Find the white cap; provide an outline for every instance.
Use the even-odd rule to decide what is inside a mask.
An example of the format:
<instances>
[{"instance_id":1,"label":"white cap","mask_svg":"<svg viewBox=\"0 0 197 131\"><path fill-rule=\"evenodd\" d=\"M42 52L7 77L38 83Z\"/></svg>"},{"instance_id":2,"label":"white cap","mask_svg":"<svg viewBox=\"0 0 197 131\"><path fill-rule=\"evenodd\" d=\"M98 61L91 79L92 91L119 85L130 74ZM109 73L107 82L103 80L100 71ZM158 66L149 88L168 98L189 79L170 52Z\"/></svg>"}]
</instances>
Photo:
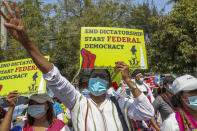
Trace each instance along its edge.
<instances>
[{"instance_id":1,"label":"white cap","mask_svg":"<svg viewBox=\"0 0 197 131\"><path fill-rule=\"evenodd\" d=\"M138 73L137 75L136 73L136 77L140 75L142 75L142 73Z\"/></svg>"},{"instance_id":2,"label":"white cap","mask_svg":"<svg viewBox=\"0 0 197 131\"><path fill-rule=\"evenodd\" d=\"M175 79L175 82L174 80L172 87L173 85L173 89L172 90L174 94L176 94L181 91L189 91L197 89L197 78L194 77L190 75L185 75L180 77L179 77Z\"/></svg>"}]
</instances>

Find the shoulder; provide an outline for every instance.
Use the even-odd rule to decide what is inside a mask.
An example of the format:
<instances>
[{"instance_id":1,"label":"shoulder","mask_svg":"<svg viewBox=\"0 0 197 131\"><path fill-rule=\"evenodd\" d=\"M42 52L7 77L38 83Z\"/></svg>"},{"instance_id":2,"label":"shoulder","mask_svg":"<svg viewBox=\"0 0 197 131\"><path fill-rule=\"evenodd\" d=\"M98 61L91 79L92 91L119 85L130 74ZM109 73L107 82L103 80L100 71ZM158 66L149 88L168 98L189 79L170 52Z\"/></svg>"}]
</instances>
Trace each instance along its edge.
<instances>
[{"instance_id":1,"label":"shoulder","mask_svg":"<svg viewBox=\"0 0 197 131\"><path fill-rule=\"evenodd\" d=\"M179 131L179 127L177 121L175 117L175 113L172 113L163 123L161 127L161 131Z\"/></svg>"},{"instance_id":2,"label":"shoulder","mask_svg":"<svg viewBox=\"0 0 197 131\"><path fill-rule=\"evenodd\" d=\"M87 104L87 100L90 101L88 99L90 98L83 96L85 95L80 94L78 97L76 102L73 108L69 110L73 113L78 111L80 107L85 107Z\"/></svg>"},{"instance_id":3,"label":"shoulder","mask_svg":"<svg viewBox=\"0 0 197 131\"><path fill-rule=\"evenodd\" d=\"M150 86L144 82L143 81L143 85L148 88L150 88Z\"/></svg>"},{"instance_id":4,"label":"shoulder","mask_svg":"<svg viewBox=\"0 0 197 131\"><path fill-rule=\"evenodd\" d=\"M158 95L155 100L156 102L156 100L159 101L163 101L163 98L159 95Z\"/></svg>"}]
</instances>

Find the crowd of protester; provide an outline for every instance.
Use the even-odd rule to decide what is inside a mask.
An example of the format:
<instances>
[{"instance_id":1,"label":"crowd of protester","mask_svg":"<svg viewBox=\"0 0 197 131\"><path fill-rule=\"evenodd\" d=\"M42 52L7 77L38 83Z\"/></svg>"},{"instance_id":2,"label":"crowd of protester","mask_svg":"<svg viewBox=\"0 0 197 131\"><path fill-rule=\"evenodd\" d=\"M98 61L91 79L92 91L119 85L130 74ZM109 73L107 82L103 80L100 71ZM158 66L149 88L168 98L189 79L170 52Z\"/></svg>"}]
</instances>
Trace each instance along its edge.
<instances>
[{"instance_id":1,"label":"crowd of protester","mask_svg":"<svg viewBox=\"0 0 197 131\"><path fill-rule=\"evenodd\" d=\"M12 117L19 95L17 91L10 92L6 99L9 106L8 112L1 108L1 118L0 131L81 131L149 131L158 130L167 131L191 131L197 129L197 78L188 74L177 77L161 75L160 80L156 82L156 86L153 90L146 82L145 77L142 73L137 73L134 77L130 77L129 68L130 67L123 62L119 61L115 63L114 71L118 71L121 72L122 78L119 89L115 90L112 85L111 75L107 69L103 69L81 70L77 83L71 83L63 76L61 74L57 67L49 62L39 51L31 40L26 32L16 3L13 3L15 11L14 15L7 2L5 2L10 18L5 15L1 10L0 13L6 21L5 25L12 37L22 44L29 54L34 62L43 74L43 76L47 83L47 87L51 89L54 94L53 98L46 94L33 94L23 103L28 105L26 111L25 109L23 119L17 120L13 120Z\"/></svg>"}]
</instances>

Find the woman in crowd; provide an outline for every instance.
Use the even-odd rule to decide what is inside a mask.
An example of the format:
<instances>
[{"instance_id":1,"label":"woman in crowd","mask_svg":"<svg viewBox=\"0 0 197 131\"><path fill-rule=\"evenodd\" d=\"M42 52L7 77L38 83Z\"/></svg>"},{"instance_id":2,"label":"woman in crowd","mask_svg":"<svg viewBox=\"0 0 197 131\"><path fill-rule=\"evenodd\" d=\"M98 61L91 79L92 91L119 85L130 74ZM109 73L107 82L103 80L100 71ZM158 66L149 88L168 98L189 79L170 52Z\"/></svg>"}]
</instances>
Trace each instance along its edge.
<instances>
[{"instance_id":1,"label":"woman in crowd","mask_svg":"<svg viewBox=\"0 0 197 131\"><path fill-rule=\"evenodd\" d=\"M177 109L176 113L171 114L164 122L161 128L162 131L191 131L195 129L197 129L197 78L194 77L189 75L185 75L178 78L174 81L172 86L172 90L175 95L171 98L173 99L173 104Z\"/></svg>"},{"instance_id":2,"label":"woman in crowd","mask_svg":"<svg viewBox=\"0 0 197 131\"><path fill-rule=\"evenodd\" d=\"M174 112L174 108L171 103L171 101L170 103L172 91L171 87L172 89L172 84L174 80L174 78L170 76L168 76L164 78L163 83L163 88L160 90L162 90L162 94L161 94L158 96L156 98L152 105L153 105L153 106L155 110L155 114L157 114L158 110L159 111L161 115L162 121L165 121L168 117L170 114Z\"/></svg>"},{"instance_id":3,"label":"woman in crowd","mask_svg":"<svg viewBox=\"0 0 197 131\"><path fill-rule=\"evenodd\" d=\"M49 95L45 94L34 94L36 95L32 95L29 99L27 113L27 121L25 121L23 125L19 126L16 126L12 128L12 131L52 131L56 130L60 131L64 131L68 130L66 127L66 125L62 120L56 119L55 118L53 109L52 100Z\"/></svg>"}]
</instances>

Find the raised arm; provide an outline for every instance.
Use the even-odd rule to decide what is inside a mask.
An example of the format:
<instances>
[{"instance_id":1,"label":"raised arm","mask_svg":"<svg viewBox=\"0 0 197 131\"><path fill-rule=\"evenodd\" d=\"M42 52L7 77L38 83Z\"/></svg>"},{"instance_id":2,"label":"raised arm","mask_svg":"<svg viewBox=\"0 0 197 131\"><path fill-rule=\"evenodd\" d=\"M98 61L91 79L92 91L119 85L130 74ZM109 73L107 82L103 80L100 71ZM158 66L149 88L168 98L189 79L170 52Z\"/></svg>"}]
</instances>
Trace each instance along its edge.
<instances>
[{"instance_id":1,"label":"raised arm","mask_svg":"<svg viewBox=\"0 0 197 131\"><path fill-rule=\"evenodd\" d=\"M126 104L127 110L128 108L127 115L128 115L130 119L143 120L150 120L154 115L154 110L152 106L146 96L142 93L141 92L135 85L131 80L129 76L129 66L127 65L123 62L116 62L116 65L115 70L117 71L121 71L122 75L122 78L126 83L132 91L132 96L133 94L134 100L131 102L127 102ZM125 102L125 101L123 98L122 103L123 106Z\"/></svg>"},{"instance_id":2,"label":"raised arm","mask_svg":"<svg viewBox=\"0 0 197 131\"><path fill-rule=\"evenodd\" d=\"M62 76L61 75L58 69L54 66L46 59L44 57L36 47L35 45L30 39L28 35L25 30L25 28L20 15L19 9L17 6L16 2L13 2L15 12L15 16L13 13L10 7L6 1L4 3L7 9L10 16L10 18L7 16L1 11L0 12L0 13L4 18L6 21L5 26L8 30L12 37L22 44L23 46L27 51L39 69L43 72L45 80L46 80L47 84L48 87L51 88L55 95L56 96L70 109L73 107L77 100L78 93L68 80Z\"/></svg>"},{"instance_id":3,"label":"raised arm","mask_svg":"<svg viewBox=\"0 0 197 131\"><path fill-rule=\"evenodd\" d=\"M11 8L5 0L4 3L8 11L8 13L10 17L6 16L0 9L0 14L2 15L6 22L5 24L4 24L7 29L13 38L22 44L23 46L27 51L33 60L34 62L41 71L45 74L52 70L53 68L52 64L45 58L44 57L36 47L34 43L31 40L26 32L24 25L22 21L19 9L16 3L17 2L13 2L14 9L15 13L14 14Z\"/></svg>"},{"instance_id":4,"label":"raised arm","mask_svg":"<svg viewBox=\"0 0 197 131\"><path fill-rule=\"evenodd\" d=\"M125 62L116 62L115 65L116 63L115 71L121 71L122 77L122 78L129 87L131 90L134 97L135 98L136 98L141 95L141 91L137 88L136 87L132 81L131 80L129 76L129 66L124 63Z\"/></svg>"},{"instance_id":5,"label":"raised arm","mask_svg":"<svg viewBox=\"0 0 197 131\"><path fill-rule=\"evenodd\" d=\"M0 126L0 130L3 131L10 131L11 125L11 123L13 112L15 108L17 99L19 96L18 97L18 92L16 91L11 92L7 97L6 100L8 102L9 106L9 108Z\"/></svg>"}]
</instances>

